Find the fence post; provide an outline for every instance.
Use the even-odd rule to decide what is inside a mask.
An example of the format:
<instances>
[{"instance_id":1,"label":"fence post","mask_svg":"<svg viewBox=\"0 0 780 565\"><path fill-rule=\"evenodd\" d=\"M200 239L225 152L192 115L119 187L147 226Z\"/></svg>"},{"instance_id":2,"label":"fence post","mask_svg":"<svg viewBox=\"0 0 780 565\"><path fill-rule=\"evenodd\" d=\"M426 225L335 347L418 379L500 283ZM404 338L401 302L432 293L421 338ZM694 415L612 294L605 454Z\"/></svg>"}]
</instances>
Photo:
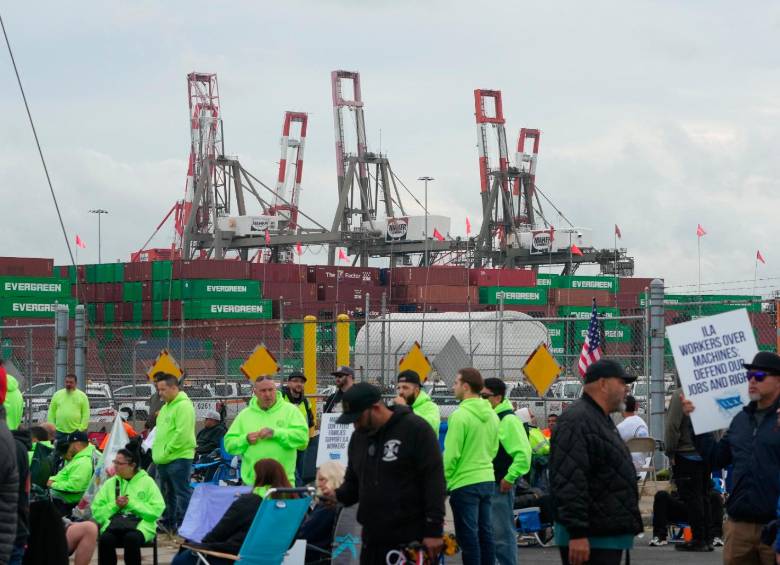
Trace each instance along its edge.
<instances>
[{"instance_id":1,"label":"fence post","mask_svg":"<svg viewBox=\"0 0 780 565\"><path fill-rule=\"evenodd\" d=\"M26 400L25 403L25 420L28 427L31 425L32 411L32 401L30 397L33 383L34 362L33 359L33 328L28 328L27 332L26 341L27 354L26 363L26 393L24 396Z\"/></svg>"},{"instance_id":2,"label":"fence post","mask_svg":"<svg viewBox=\"0 0 780 565\"><path fill-rule=\"evenodd\" d=\"M303 332L303 360L302 367L305 378L305 385L304 394L308 396L312 396L316 394L317 388L317 318L311 314L304 317ZM316 413L315 399L312 399L313 409Z\"/></svg>"},{"instance_id":3,"label":"fence post","mask_svg":"<svg viewBox=\"0 0 780 565\"><path fill-rule=\"evenodd\" d=\"M650 430L651 436L658 440L662 439L664 434L664 417L665 413L664 392L664 339L665 335L664 318L664 282L655 278L650 285L650 362L651 388L649 397L650 403ZM659 468L662 464L663 453L655 452L655 463Z\"/></svg>"},{"instance_id":4,"label":"fence post","mask_svg":"<svg viewBox=\"0 0 780 565\"><path fill-rule=\"evenodd\" d=\"M369 364L370 354L369 350L370 346L369 333L370 324L369 326L370 314L369 310L370 306L370 293L366 293L365 300L365 328L366 330L365 335L366 339L365 340L366 349L365 356L365 368L361 380L366 380L366 376L369 370Z\"/></svg>"},{"instance_id":5,"label":"fence post","mask_svg":"<svg viewBox=\"0 0 780 565\"><path fill-rule=\"evenodd\" d=\"M66 305L57 305L55 311L55 389L58 390L64 387L64 380L67 373L68 365L68 351L69 307ZM82 379L79 383L79 387L85 387L86 383Z\"/></svg>"},{"instance_id":6,"label":"fence post","mask_svg":"<svg viewBox=\"0 0 780 565\"><path fill-rule=\"evenodd\" d=\"M386 334L386 292L382 292L381 309L381 315L382 319L381 328L381 342L380 349L381 355L380 364L381 378L383 386L386 385L385 362L385 356L386 352L385 348Z\"/></svg>"},{"instance_id":7,"label":"fence post","mask_svg":"<svg viewBox=\"0 0 780 565\"><path fill-rule=\"evenodd\" d=\"M336 319L335 338L335 357L336 366L351 366L350 359L350 317L346 314L339 314Z\"/></svg>"},{"instance_id":8,"label":"fence post","mask_svg":"<svg viewBox=\"0 0 780 565\"><path fill-rule=\"evenodd\" d=\"M283 300L279 300L279 337L280 339L278 355L279 355L279 368L281 372L283 370L285 353L284 348L284 343L285 339L284 334L284 329L285 325Z\"/></svg>"},{"instance_id":9,"label":"fence post","mask_svg":"<svg viewBox=\"0 0 780 565\"><path fill-rule=\"evenodd\" d=\"M500 379L504 379L504 306L504 297L502 292L499 299L499 325L498 329L499 349L499 374L496 376Z\"/></svg>"},{"instance_id":10,"label":"fence post","mask_svg":"<svg viewBox=\"0 0 780 565\"><path fill-rule=\"evenodd\" d=\"M85 305L79 303L75 308L75 325L74 348L74 371L81 389L83 383L84 391L86 387L86 371L85 367L86 347Z\"/></svg>"}]
</instances>

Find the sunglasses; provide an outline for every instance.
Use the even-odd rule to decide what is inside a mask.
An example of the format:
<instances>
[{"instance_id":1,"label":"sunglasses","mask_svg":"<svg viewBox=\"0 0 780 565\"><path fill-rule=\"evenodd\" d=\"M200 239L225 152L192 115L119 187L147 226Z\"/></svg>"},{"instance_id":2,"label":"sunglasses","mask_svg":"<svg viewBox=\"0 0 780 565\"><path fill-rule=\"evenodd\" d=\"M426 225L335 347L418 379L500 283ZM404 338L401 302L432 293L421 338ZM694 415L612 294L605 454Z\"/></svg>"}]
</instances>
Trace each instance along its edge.
<instances>
[{"instance_id":1,"label":"sunglasses","mask_svg":"<svg viewBox=\"0 0 780 565\"><path fill-rule=\"evenodd\" d=\"M757 370L747 370L747 376L748 380L753 379L757 382L762 382L769 376L778 376L773 373Z\"/></svg>"},{"instance_id":2,"label":"sunglasses","mask_svg":"<svg viewBox=\"0 0 780 565\"><path fill-rule=\"evenodd\" d=\"M480 395L482 399L488 399L491 397L496 396L495 394L489 393L481 393Z\"/></svg>"}]
</instances>

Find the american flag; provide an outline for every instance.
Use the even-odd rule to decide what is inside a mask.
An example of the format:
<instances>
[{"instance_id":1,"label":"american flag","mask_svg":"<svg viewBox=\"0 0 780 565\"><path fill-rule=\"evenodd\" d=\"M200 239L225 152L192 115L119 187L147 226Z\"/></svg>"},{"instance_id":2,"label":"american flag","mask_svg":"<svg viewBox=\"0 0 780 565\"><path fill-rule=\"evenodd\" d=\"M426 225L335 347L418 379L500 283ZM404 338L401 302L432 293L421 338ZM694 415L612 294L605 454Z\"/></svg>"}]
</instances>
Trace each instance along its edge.
<instances>
[{"instance_id":1,"label":"american flag","mask_svg":"<svg viewBox=\"0 0 780 565\"><path fill-rule=\"evenodd\" d=\"M601 355L600 331L595 298L593 304L592 312L587 333L579 359L578 368L581 376L584 377L586 371L589 365L599 360Z\"/></svg>"}]
</instances>

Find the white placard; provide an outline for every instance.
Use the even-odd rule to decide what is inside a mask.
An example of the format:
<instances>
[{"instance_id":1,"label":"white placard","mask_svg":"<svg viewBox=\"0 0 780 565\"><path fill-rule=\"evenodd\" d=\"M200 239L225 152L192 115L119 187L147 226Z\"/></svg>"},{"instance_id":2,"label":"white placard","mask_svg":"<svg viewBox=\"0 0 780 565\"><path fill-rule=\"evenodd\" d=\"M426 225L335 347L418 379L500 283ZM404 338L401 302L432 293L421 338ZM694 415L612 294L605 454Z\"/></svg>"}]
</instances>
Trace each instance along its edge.
<instances>
[{"instance_id":1,"label":"white placard","mask_svg":"<svg viewBox=\"0 0 780 565\"><path fill-rule=\"evenodd\" d=\"M348 425L337 424L336 421L341 414L335 413L327 413L321 415L321 424L319 441L316 462L316 467L327 461L338 461L347 467L347 450L350 439L354 429L352 424Z\"/></svg>"},{"instance_id":2,"label":"white placard","mask_svg":"<svg viewBox=\"0 0 780 565\"><path fill-rule=\"evenodd\" d=\"M750 362L758 350L746 309L741 309L674 325L666 329L685 397L693 402L695 409L691 416L694 431L699 434L727 428L732 418L749 402L746 371L741 364Z\"/></svg>"}]
</instances>

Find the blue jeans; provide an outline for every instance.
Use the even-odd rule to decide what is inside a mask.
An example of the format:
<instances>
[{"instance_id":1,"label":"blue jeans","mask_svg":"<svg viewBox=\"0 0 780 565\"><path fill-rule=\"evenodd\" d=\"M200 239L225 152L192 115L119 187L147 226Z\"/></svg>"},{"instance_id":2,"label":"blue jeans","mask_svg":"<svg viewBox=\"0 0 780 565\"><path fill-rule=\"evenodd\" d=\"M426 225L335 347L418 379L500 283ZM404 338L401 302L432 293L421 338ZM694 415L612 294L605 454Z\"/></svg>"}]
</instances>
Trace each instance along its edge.
<instances>
[{"instance_id":1,"label":"blue jeans","mask_svg":"<svg viewBox=\"0 0 780 565\"><path fill-rule=\"evenodd\" d=\"M192 493L190 482L192 459L177 459L169 463L157 465L157 472L166 507L163 517L163 526L176 531L183 521Z\"/></svg>"},{"instance_id":2,"label":"blue jeans","mask_svg":"<svg viewBox=\"0 0 780 565\"><path fill-rule=\"evenodd\" d=\"M513 490L506 493L500 493L500 483L495 483L492 499L492 526L495 545L496 560L499 565L517 565L517 534L513 517L514 494Z\"/></svg>"},{"instance_id":3,"label":"blue jeans","mask_svg":"<svg viewBox=\"0 0 780 565\"><path fill-rule=\"evenodd\" d=\"M456 537L461 548L463 565L495 565L495 553L492 530L491 501L494 490L494 481L469 485L450 491L450 505L453 512Z\"/></svg>"},{"instance_id":4,"label":"blue jeans","mask_svg":"<svg viewBox=\"0 0 780 565\"><path fill-rule=\"evenodd\" d=\"M14 545L11 553L9 557L8 565L21 565L22 563L25 551L26 545L22 544L23 545Z\"/></svg>"}]
</instances>

